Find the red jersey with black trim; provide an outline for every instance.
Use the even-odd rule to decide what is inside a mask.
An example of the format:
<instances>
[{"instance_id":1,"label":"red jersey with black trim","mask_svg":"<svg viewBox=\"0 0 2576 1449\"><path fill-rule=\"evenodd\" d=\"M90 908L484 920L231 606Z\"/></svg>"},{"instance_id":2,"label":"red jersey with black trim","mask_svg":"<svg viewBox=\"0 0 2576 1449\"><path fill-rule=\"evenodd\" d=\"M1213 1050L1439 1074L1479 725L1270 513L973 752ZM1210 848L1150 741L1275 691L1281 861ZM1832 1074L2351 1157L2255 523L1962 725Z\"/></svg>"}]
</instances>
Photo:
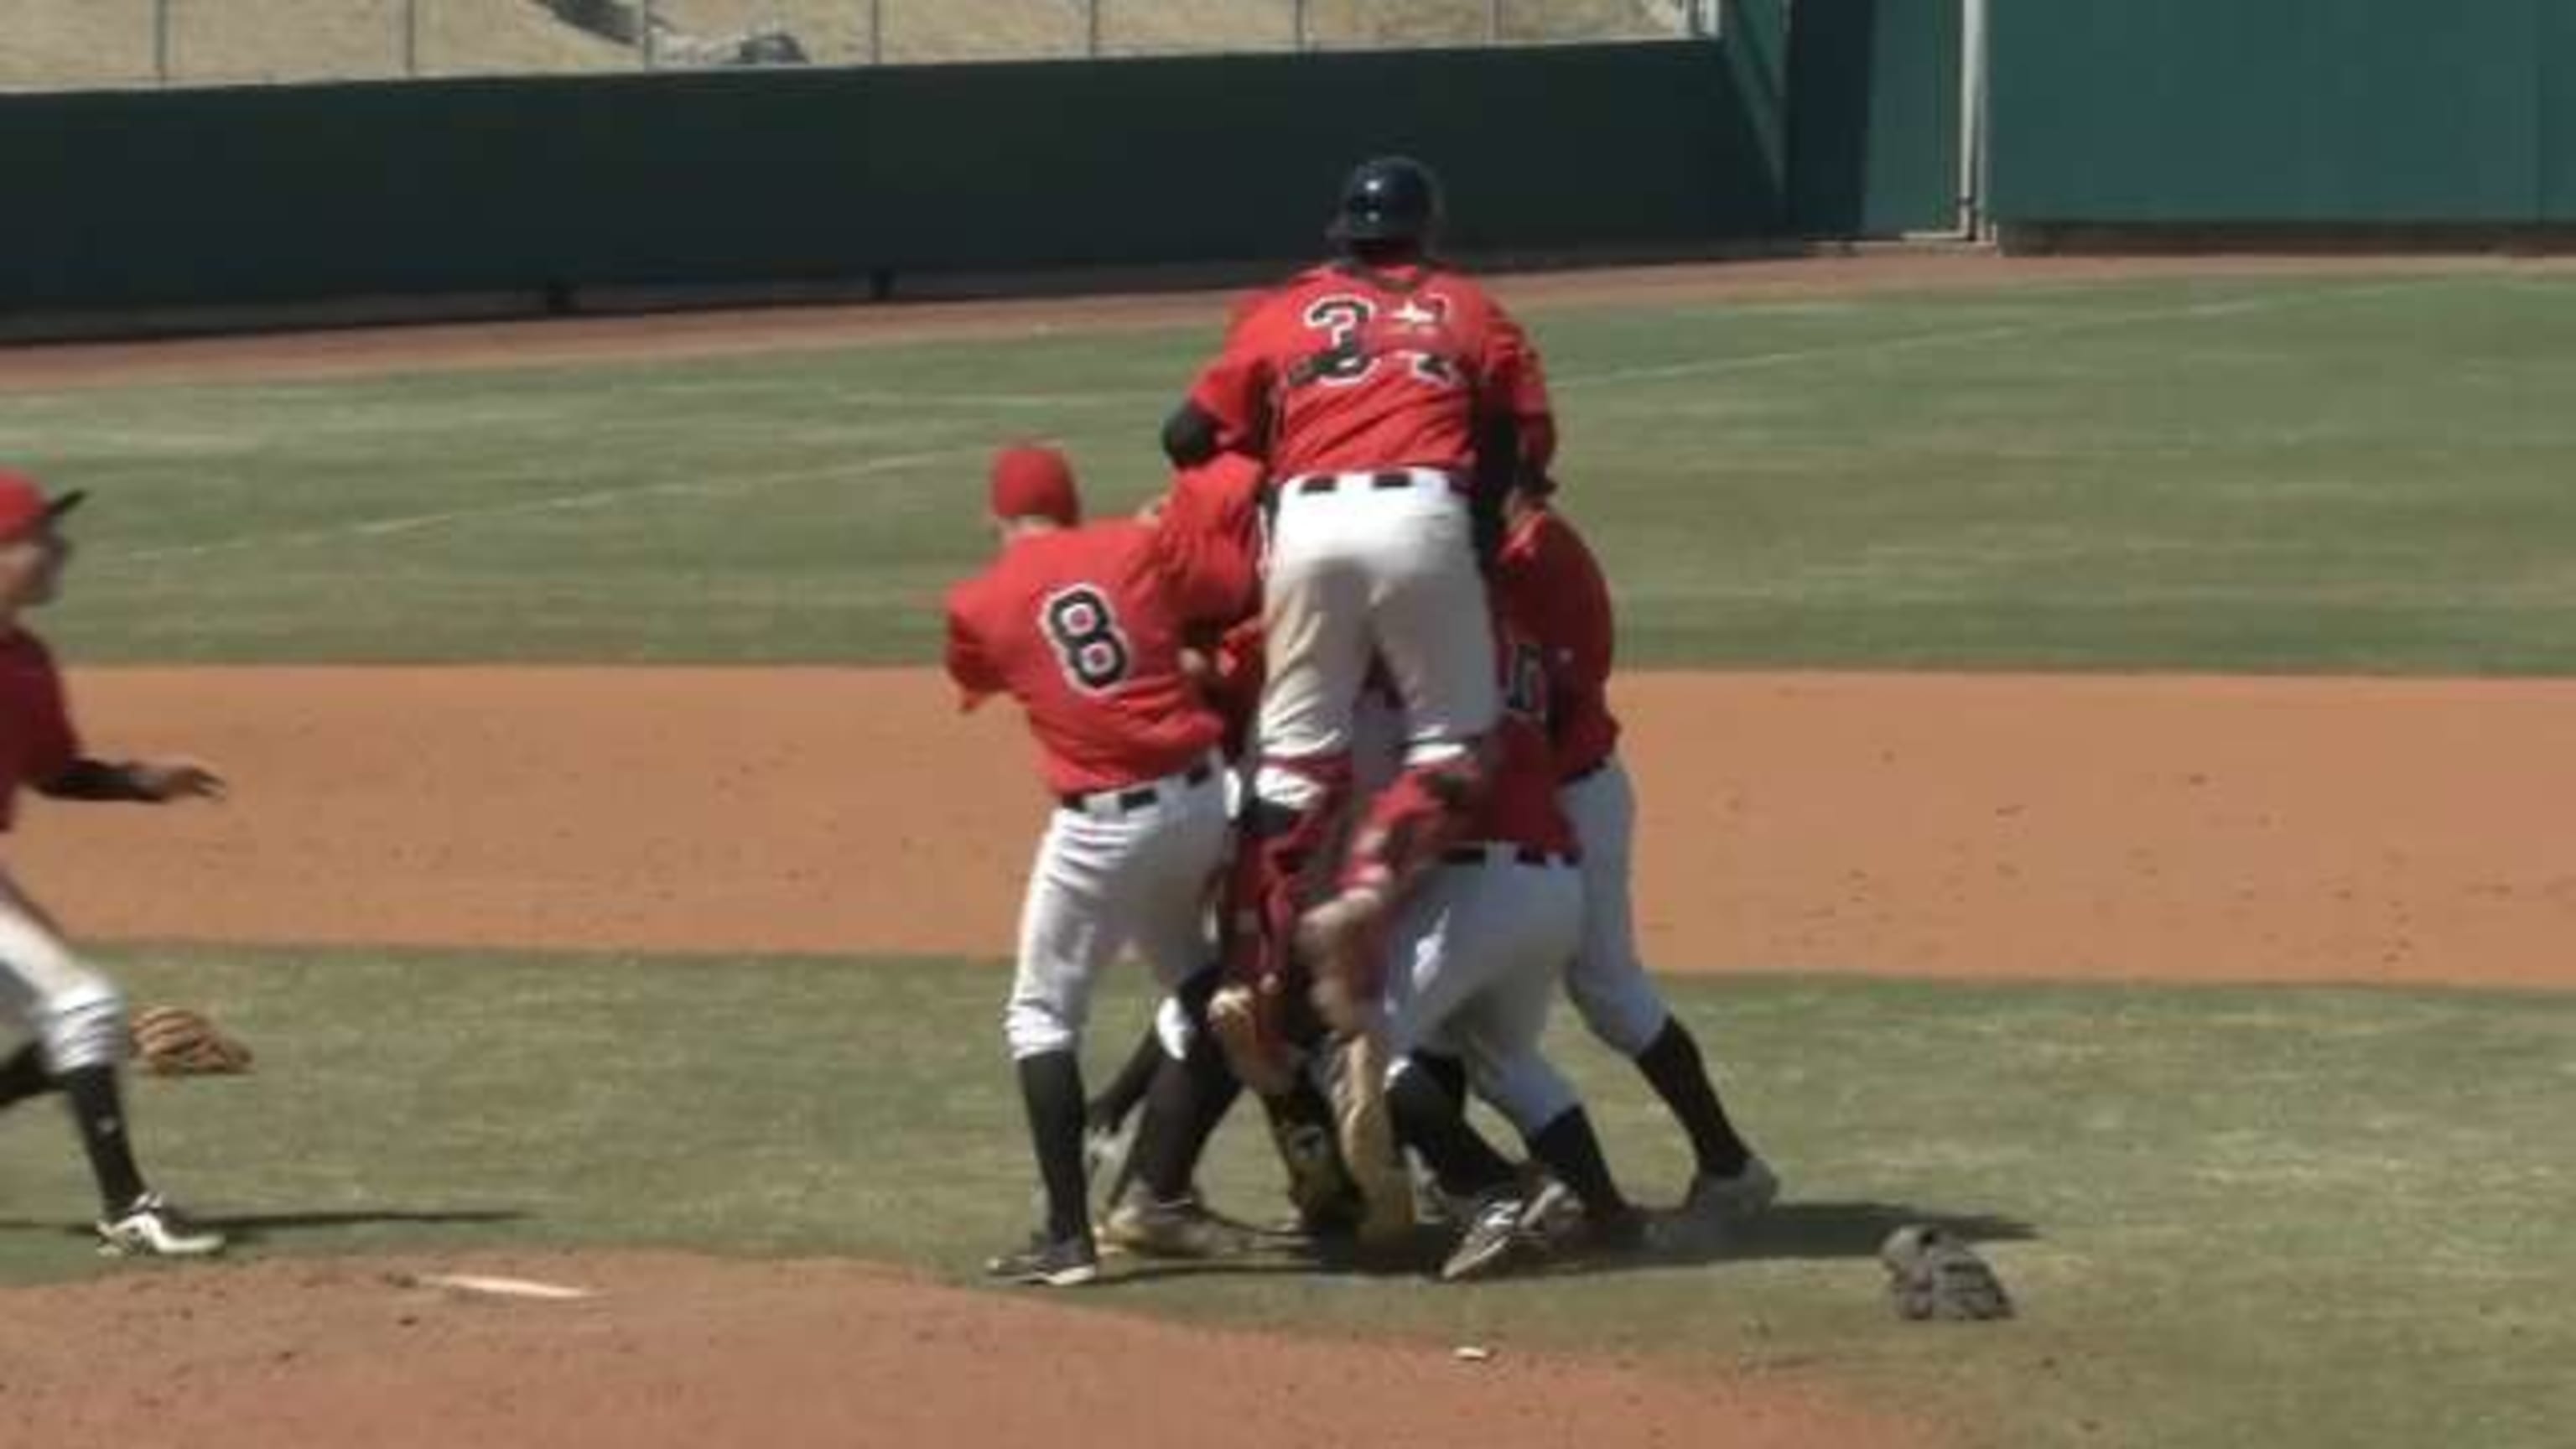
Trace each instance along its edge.
<instances>
[{"instance_id":1,"label":"red jersey with black trim","mask_svg":"<svg viewBox=\"0 0 2576 1449\"><path fill-rule=\"evenodd\" d=\"M1562 774L1568 778L1599 766L1613 752L1621 729L1608 704L1607 687L1613 664L1616 625L1607 581L1594 555L1573 525L1554 510L1539 506L1517 519L1507 533L1492 573L1493 600L1512 632L1543 657L1538 661L1549 691L1547 714Z\"/></svg>"},{"instance_id":2,"label":"red jersey with black trim","mask_svg":"<svg viewBox=\"0 0 2576 1449\"><path fill-rule=\"evenodd\" d=\"M1021 702L1042 758L1041 771L1050 789L1060 795L1120 788L1178 773L1204 758L1219 741L1220 721L1185 678L1179 662L1180 632L1155 561L1153 527L1120 518L1010 541L988 570L953 587L947 599L947 668L970 709L992 694L1008 693Z\"/></svg>"},{"instance_id":3,"label":"red jersey with black trim","mask_svg":"<svg viewBox=\"0 0 2576 1449\"><path fill-rule=\"evenodd\" d=\"M1223 351L1195 380L1189 400L1217 421L1223 445L1265 458L1274 477L1412 466L1464 473L1473 468L1480 419L1505 413L1519 420L1521 453L1540 467L1554 454L1554 423L1539 357L1519 325L1477 283L1460 274L1427 264L1374 269L1345 261L1314 268L1239 307Z\"/></svg>"},{"instance_id":4,"label":"red jersey with black trim","mask_svg":"<svg viewBox=\"0 0 2576 1449\"><path fill-rule=\"evenodd\" d=\"M1540 653L1527 639L1513 635L1506 619L1498 630L1499 664L1503 671L1503 710L1491 738L1486 794L1470 838L1538 849L1547 853L1571 856L1577 851L1577 837L1559 802L1560 760L1551 736L1547 714L1550 692Z\"/></svg>"},{"instance_id":5,"label":"red jersey with black trim","mask_svg":"<svg viewBox=\"0 0 2576 1449\"><path fill-rule=\"evenodd\" d=\"M70 718L60 671L49 648L36 635L19 628L0 640L0 832L14 824L17 797L22 787L40 786L58 779L81 757L80 741Z\"/></svg>"},{"instance_id":6,"label":"red jersey with black trim","mask_svg":"<svg viewBox=\"0 0 2576 1449\"><path fill-rule=\"evenodd\" d=\"M1258 461L1238 453L1223 453L1203 465L1177 472L1155 525L1157 559L1185 630L1221 631L1259 612L1260 491L1266 472Z\"/></svg>"}]
</instances>

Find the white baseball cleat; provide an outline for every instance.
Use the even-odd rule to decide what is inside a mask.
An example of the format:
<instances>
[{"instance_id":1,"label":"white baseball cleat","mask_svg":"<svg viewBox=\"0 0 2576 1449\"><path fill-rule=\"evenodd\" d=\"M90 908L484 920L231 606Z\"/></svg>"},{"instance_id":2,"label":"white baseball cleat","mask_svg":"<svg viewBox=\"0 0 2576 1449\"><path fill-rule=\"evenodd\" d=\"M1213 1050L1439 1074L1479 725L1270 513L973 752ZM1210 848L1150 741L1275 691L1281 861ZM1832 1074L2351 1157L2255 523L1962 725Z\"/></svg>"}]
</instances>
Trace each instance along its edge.
<instances>
[{"instance_id":1,"label":"white baseball cleat","mask_svg":"<svg viewBox=\"0 0 2576 1449\"><path fill-rule=\"evenodd\" d=\"M1042 1232L1033 1235L1025 1248L993 1257L985 1263L987 1275L999 1281L1023 1285L1068 1288L1091 1284L1101 1277L1097 1249L1088 1235L1049 1241Z\"/></svg>"},{"instance_id":2,"label":"white baseball cleat","mask_svg":"<svg viewBox=\"0 0 2576 1449\"><path fill-rule=\"evenodd\" d=\"M1490 1273L1504 1264L1517 1246L1524 1242L1523 1224L1529 1205L1508 1190L1488 1196L1476 1206L1461 1237L1439 1269L1442 1281L1463 1281Z\"/></svg>"},{"instance_id":3,"label":"white baseball cleat","mask_svg":"<svg viewBox=\"0 0 2576 1449\"><path fill-rule=\"evenodd\" d=\"M1572 1243L1581 1231L1586 1219L1582 1203L1569 1187L1551 1176L1541 1177L1535 1190L1527 1195L1520 1227L1521 1235L1536 1247L1553 1248Z\"/></svg>"},{"instance_id":4,"label":"white baseball cleat","mask_svg":"<svg viewBox=\"0 0 2576 1449\"><path fill-rule=\"evenodd\" d=\"M156 1192L146 1192L115 1217L97 1222L94 1226L101 1241L100 1255L114 1257L206 1257L222 1252L227 1242L221 1234L192 1223L187 1215Z\"/></svg>"}]
</instances>

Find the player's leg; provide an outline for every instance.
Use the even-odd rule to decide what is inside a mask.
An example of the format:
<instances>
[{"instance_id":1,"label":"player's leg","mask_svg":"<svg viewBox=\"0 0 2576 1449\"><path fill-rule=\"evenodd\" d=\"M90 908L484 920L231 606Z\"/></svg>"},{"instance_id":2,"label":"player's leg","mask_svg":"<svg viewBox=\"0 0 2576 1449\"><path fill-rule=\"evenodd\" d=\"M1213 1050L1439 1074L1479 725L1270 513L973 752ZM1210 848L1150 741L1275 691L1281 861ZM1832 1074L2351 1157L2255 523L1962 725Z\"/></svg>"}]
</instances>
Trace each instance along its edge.
<instances>
[{"instance_id":1,"label":"player's leg","mask_svg":"<svg viewBox=\"0 0 2576 1449\"><path fill-rule=\"evenodd\" d=\"M1315 878L1328 864L1348 779L1348 759L1265 766L1274 780L1296 773L1309 781L1300 807L1257 797L1247 809L1224 886L1221 943L1226 983L1210 1006L1210 1020L1237 1075L1255 1091L1272 1096L1288 1090L1297 1056L1314 1035L1304 969L1287 947L1296 918L1315 892Z\"/></svg>"},{"instance_id":2,"label":"player's leg","mask_svg":"<svg viewBox=\"0 0 2576 1449\"><path fill-rule=\"evenodd\" d=\"M1422 1157L1441 1195L1453 1203L1475 1203L1491 1192L1513 1188L1519 1179L1515 1167L1468 1121L1464 1062L1458 1056L1419 1050L1400 1061L1388 1085L1388 1101L1400 1144ZM1457 1085L1452 1086L1451 1069L1456 1071Z\"/></svg>"},{"instance_id":3,"label":"player's leg","mask_svg":"<svg viewBox=\"0 0 2576 1449\"><path fill-rule=\"evenodd\" d=\"M1143 1100L1157 1068L1170 1055L1166 1045L1165 1007L1170 1003L1158 1004L1155 1019L1148 1023L1119 1069L1105 1086L1091 1096L1085 1108L1086 1131L1094 1136L1120 1133Z\"/></svg>"},{"instance_id":4,"label":"player's leg","mask_svg":"<svg viewBox=\"0 0 2576 1449\"><path fill-rule=\"evenodd\" d=\"M1263 597L1264 684L1253 738L1259 743L1250 792L1222 899L1228 985L1214 1004L1212 1020L1240 1077L1267 1097L1286 1092L1293 1063L1287 1044L1291 999L1305 997L1302 972L1287 950L1293 922L1318 891L1312 874L1321 855L1336 842L1351 783L1352 707L1367 671L1367 578L1352 563L1353 521L1332 497L1292 493L1277 506Z\"/></svg>"},{"instance_id":5,"label":"player's leg","mask_svg":"<svg viewBox=\"0 0 2576 1449\"><path fill-rule=\"evenodd\" d=\"M105 1253L194 1257L219 1252L225 1244L221 1235L199 1228L147 1186L134 1155L117 1071L128 1045L124 999L111 983L80 965L43 915L0 877L0 1015L23 1024L36 1035L43 1077L64 1094L99 1193L103 1211L97 1226Z\"/></svg>"},{"instance_id":6,"label":"player's leg","mask_svg":"<svg viewBox=\"0 0 2576 1449\"><path fill-rule=\"evenodd\" d=\"M1449 1197L1475 1201L1494 1196L1512 1181L1512 1169L1466 1123L1464 1094L1448 1085L1438 1062L1451 1052L1454 1022L1512 956L1490 901L1508 886L1501 872L1459 865L1429 872L1395 914L1386 936L1379 1029L1353 1043L1379 1041L1394 1063L1384 1082L1385 1143L1346 1127L1341 1142L1383 1237L1410 1226L1413 1187L1395 1150L1399 1144L1421 1154Z\"/></svg>"},{"instance_id":7,"label":"player's leg","mask_svg":"<svg viewBox=\"0 0 2576 1449\"><path fill-rule=\"evenodd\" d=\"M1534 1160L1575 1194L1598 1242L1611 1247L1627 1246L1639 1233L1642 1220L1616 1184L1588 1116L1569 1081L1540 1052L1539 1045L1562 970L1581 934L1581 876L1571 868L1512 866L1487 868L1492 883L1460 926L1496 964L1484 987L1454 1015L1448 1029L1468 1069L1473 1088L1521 1132ZM1452 1276L1493 1270L1521 1244L1533 1205L1513 1195L1480 1208L1451 1258Z\"/></svg>"},{"instance_id":8,"label":"player's leg","mask_svg":"<svg viewBox=\"0 0 2576 1449\"><path fill-rule=\"evenodd\" d=\"M1485 584L1475 561L1467 512L1456 500L1415 489L1399 495L1372 547L1368 615L1369 641L1395 689L1406 723L1402 768L1392 783L1372 799L1341 866L1334 896L1300 921L1300 950L1333 977L1365 969L1375 955L1368 939L1472 817L1485 781L1482 747L1500 711L1495 648ZM1346 994L1366 998L1371 983L1357 982Z\"/></svg>"},{"instance_id":9,"label":"player's leg","mask_svg":"<svg viewBox=\"0 0 2576 1449\"><path fill-rule=\"evenodd\" d=\"M1141 1108L1162 1062L1178 1058L1188 1043L1191 1029L1180 1002L1168 994L1163 997L1125 1060L1106 1085L1092 1092L1085 1108L1084 1158L1086 1180L1097 1204L1114 1204L1132 1179L1133 1153Z\"/></svg>"},{"instance_id":10,"label":"player's leg","mask_svg":"<svg viewBox=\"0 0 2576 1449\"><path fill-rule=\"evenodd\" d=\"M0 1064L0 1110L29 1098L57 1090L57 1086L44 1061L44 1050L41 1041L29 1041Z\"/></svg>"},{"instance_id":11,"label":"player's leg","mask_svg":"<svg viewBox=\"0 0 2576 1449\"><path fill-rule=\"evenodd\" d=\"M1583 945L1567 977L1568 993L1594 1036L1630 1060L1689 1136L1698 1166L1688 1198L1692 1206L1717 1214L1759 1212L1777 1193L1777 1180L1738 1133L1724 1106L1695 1038L1654 987L1636 948L1631 889L1635 807L1633 785L1615 756L1588 777L1565 788L1559 798L1581 846L1586 899Z\"/></svg>"},{"instance_id":12,"label":"player's leg","mask_svg":"<svg viewBox=\"0 0 2576 1449\"><path fill-rule=\"evenodd\" d=\"M1223 981L1208 1004L1206 1024L1233 1076L1261 1103L1269 1135L1286 1174L1287 1196L1307 1232L1332 1236L1352 1230L1362 1216L1357 1190L1339 1152L1334 1109L1308 1066L1322 1039L1302 979L1285 946L1308 876L1324 865L1335 825L1322 811L1298 812L1248 803L1220 898L1219 931Z\"/></svg>"},{"instance_id":13,"label":"player's leg","mask_svg":"<svg viewBox=\"0 0 2576 1449\"><path fill-rule=\"evenodd\" d=\"M1054 813L1037 849L1021 914L1017 968L1004 1014L1005 1035L1014 1063L1046 1204L1045 1220L1027 1249L995 1258L987 1267L994 1276L1020 1282L1072 1287L1097 1277L1097 1254L1091 1231L1083 1148L1085 1102L1078 1052L1094 985L1124 939L1112 887L1130 836L1116 824L1062 809Z\"/></svg>"},{"instance_id":14,"label":"player's leg","mask_svg":"<svg viewBox=\"0 0 2576 1449\"><path fill-rule=\"evenodd\" d=\"M1214 781L1167 796L1145 823L1151 838L1139 848L1118 907L1136 949L1178 1008L1144 1101L1134 1152L1134 1188L1112 1209L1108 1237L1132 1250L1170 1256L1204 1257L1248 1247L1244 1234L1211 1215L1196 1198L1194 1179L1208 1139L1241 1090L1207 1025L1206 1009L1219 981L1205 909L1208 889L1224 862L1228 825L1223 789Z\"/></svg>"}]
</instances>

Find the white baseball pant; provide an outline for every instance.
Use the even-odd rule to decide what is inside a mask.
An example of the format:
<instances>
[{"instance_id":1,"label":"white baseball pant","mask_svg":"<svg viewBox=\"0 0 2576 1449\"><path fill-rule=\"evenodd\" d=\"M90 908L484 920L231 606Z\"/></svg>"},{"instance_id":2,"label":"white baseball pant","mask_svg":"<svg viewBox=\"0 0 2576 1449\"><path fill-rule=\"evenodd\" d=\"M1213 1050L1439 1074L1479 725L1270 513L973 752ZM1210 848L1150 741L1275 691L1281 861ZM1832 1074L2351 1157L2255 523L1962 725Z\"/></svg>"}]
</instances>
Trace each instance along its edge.
<instances>
[{"instance_id":1,"label":"white baseball pant","mask_svg":"<svg viewBox=\"0 0 2576 1449\"><path fill-rule=\"evenodd\" d=\"M1005 1034L1014 1059L1077 1048L1089 1011L1092 992L1102 970L1131 944L1167 993L1213 961L1215 949L1206 908L1209 887L1222 868L1229 836L1220 762L1213 762L1194 783L1182 774L1130 790L1101 792L1055 811L1037 850L1023 904L1016 975L1005 1011ZM1150 789L1151 802L1130 808L1122 797Z\"/></svg>"},{"instance_id":2,"label":"white baseball pant","mask_svg":"<svg viewBox=\"0 0 2576 1449\"><path fill-rule=\"evenodd\" d=\"M1469 502L1450 475L1432 470L1396 470L1291 478L1280 483L1271 523L1264 589L1266 672L1257 732L1264 756L1294 760L1344 756L1353 748L1352 713L1373 659L1383 661L1403 703L1408 764L1441 759L1491 730L1500 709L1485 583L1476 560ZM1315 804L1319 787L1291 770L1263 768L1254 785L1261 798L1297 809Z\"/></svg>"},{"instance_id":3,"label":"white baseball pant","mask_svg":"<svg viewBox=\"0 0 2576 1449\"><path fill-rule=\"evenodd\" d=\"M1580 844L1585 906L1581 945L1567 976L1567 991L1591 1032L1613 1050L1633 1058L1654 1042L1672 1016L1669 1006L1652 982L1637 950L1631 888L1636 803L1631 779L1615 755L1591 774L1560 789L1558 800Z\"/></svg>"},{"instance_id":4,"label":"white baseball pant","mask_svg":"<svg viewBox=\"0 0 2576 1449\"><path fill-rule=\"evenodd\" d=\"M49 1068L54 1074L119 1062L127 1050L125 998L114 985L79 962L51 922L5 875L0 875L0 1018L37 1037Z\"/></svg>"},{"instance_id":5,"label":"white baseball pant","mask_svg":"<svg viewBox=\"0 0 2576 1449\"><path fill-rule=\"evenodd\" d=\"M1396 917L1389 939L1390 956L1384 1003L1387 1044L1400 1072L1406 1054L1419 1048L1464 1060L1474 1091L1501 1111L1524 1135L1534 1134L1578 1103L1574 1088L1537 1049L1560 980L1579 943L1584 909L1582 875L1568 863L1526 864L1515 846L1483 845L1460 848L1481 858L1472 866L1444 858Z\"/></svg>"}]
</instances>

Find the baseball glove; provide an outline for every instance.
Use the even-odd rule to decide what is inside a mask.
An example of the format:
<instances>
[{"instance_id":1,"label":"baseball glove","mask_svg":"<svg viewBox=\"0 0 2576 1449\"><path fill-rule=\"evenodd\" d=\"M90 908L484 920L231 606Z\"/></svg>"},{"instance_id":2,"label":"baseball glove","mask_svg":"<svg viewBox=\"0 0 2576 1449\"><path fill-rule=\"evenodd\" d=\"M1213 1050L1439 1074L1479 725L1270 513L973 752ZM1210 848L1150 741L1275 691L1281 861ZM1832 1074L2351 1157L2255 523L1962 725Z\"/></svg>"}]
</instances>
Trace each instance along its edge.
<instances>
[{"instance_id":1,"label":"baseball glove","mask_svg":"<svg viewBox=\"0 0 2576 1449\"><path fill-rule=\"evenodd\" d=\"M161 1006L143 1010L133 1018L130 1029L135 1058L152 1074L173 1076L240 1073L250 1070L255 1056L248 1046L223 1032L205 1014L182 1007Z\"/></svg>"},{"instance_id":2,"label":"baseball glove","mask_svg":"<svg viewBox=\"0 0 2576 1449\"><path fill-rule=\"evenodd\" d=\"M1889 1291L1893 1308L1900 1318L1913 1321L1968 1321L2012 1318L2014 1307L1994 1271L1966 1243L1934 1226L1908 1226L1897 1229L1883 1244L1880 1256L1890 1275Z\"/></svg>"}]
</instances>

